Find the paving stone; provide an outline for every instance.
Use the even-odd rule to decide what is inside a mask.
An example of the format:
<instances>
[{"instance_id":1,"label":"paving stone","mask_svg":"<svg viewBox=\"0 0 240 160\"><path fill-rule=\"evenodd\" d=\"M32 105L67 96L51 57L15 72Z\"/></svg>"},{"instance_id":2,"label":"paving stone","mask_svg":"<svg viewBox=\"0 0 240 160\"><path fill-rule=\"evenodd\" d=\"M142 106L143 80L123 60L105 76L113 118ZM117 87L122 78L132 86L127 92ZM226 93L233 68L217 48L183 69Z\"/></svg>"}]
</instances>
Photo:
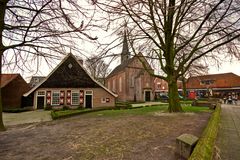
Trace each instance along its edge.
<instances>
[{"instance_id":1,"label":"paving stone","mask_svg":"<svg viewBox=\"0 0 240 160\"><path fill-rule=\"evenodd\" d=\"M222 160L240 160L240 106L229 105L223 104L222 107L220 125L218 135L216 143L216 147L220 150L220 153L219 154Z\"/></svg>"}]
</instances>

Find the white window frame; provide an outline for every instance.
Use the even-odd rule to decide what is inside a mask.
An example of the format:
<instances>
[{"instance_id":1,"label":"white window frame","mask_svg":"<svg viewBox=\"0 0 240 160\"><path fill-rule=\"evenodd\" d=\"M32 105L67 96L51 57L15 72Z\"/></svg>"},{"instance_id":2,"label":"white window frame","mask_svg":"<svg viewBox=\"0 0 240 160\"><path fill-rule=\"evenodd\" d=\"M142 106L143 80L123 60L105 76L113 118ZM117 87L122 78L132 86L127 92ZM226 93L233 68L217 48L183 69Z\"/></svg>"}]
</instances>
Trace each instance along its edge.
<instances>
[{"instance_id":1,"label":"white window frame","mask_svg":"<svg viewBox=\"0 0 240 160\"><path fill-rule=\"evenodd\" d=\"M101 98L101 103L106 103L106 98L104 97Z\"/></svg>"},{"instance_id":2,"label":"white window frame","mask_svg":"<svg viewBox=\"0 0 240 160\"><path fill-rule=\"evenodd\" d=\"M79 105L80 103L80 92L78 91L71 91L71 105ZM73 103L73 94L77 94L76 93L78 94L77 98L78 96L78 103Z\"/></svg>"},{"instance_id":3,"label":"white window frame","mask_svg":"<svg viewBox=\"0 0 240 160\"><path fill-rule=\"evenodd\" d=\"M55 106L60 105L60 91L52 91L51 101L51 105ZM55 104L53 103L54 99L53 93L54 95L54 93L58 93L59 95L59 103L57 104L58 103Z\"/></svg>"},{"instance_id":4,"label":"white window frame","mask_svg":"<svg viewBox=\"0 0 240 160\"><path fill-rule=\"evenodd\" d=\"M37 96L42 96L43 97L44 96L45 97L46 92L42 90L38 90L40 91L37 91ZM44 94L38 94L42 92Z\"/></svg>"}]
</instances>

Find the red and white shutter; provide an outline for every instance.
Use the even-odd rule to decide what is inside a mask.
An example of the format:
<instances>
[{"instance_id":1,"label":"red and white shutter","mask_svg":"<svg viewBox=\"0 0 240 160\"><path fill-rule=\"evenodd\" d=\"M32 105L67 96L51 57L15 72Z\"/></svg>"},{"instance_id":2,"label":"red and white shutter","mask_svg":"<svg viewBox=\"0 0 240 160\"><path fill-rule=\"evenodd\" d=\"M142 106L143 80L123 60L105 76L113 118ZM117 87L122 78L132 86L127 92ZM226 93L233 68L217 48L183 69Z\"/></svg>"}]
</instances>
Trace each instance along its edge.
<instances>
[{"instance_id":1,"label":"red and white shutter","mask_svg":"<svg viewBox=\"0 0 240 160\"><path fill-rule=\"evenodd\" d=\"M71 90L68 90L67 93L67 105L71 105Z\"/></svg>"},{"instance_id":2,"label":"red and white shutter","mask_svg":"<svg viewBox=\"0 0 240 160\"><path fill-rule=\"evenodd\" d=\"M64 104L64 100L65 92L64 91L60 91L60 105L63 105Z\"/></svg>"},{"instance_id":3,"label":"red and white shutter","mask_svg":"<svg viewBox=\"0 0 240 160\"><path fill-rule=\"evenodd\" d=\"M46 93L47 101L47 105L51 105L51 91L47 91Z\"/></svg>"},{"instance_id":4,"label":"red and white shutter","mask_svg":"<svg viewBox=\"0 0 240 160\"><path fill-rule=\"evenodd\" d=\"M84 90L80 90L80 95L79 93L80 98L79 96L80 100L79 98L80 102L80 105L83 105L84 101Z\"/></svg>"}]
</instances>

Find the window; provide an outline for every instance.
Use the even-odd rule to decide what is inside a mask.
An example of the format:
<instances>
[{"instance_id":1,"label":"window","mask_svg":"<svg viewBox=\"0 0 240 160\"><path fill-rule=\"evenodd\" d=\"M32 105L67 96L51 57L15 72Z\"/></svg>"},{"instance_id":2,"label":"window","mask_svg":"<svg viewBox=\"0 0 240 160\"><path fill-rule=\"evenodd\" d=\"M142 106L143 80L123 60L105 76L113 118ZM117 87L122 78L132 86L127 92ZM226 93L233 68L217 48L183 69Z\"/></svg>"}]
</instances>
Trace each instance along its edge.
<instances>
[{"instance_id":1,"label":"window","mask_svg":"<svg viewBox=\"0 0 240 160\"><path fill-rule=\"evenodd\" d=\"M214 80L202 80L201 82L200 80L200 85L210 85L214 83Z\"/></svg>"},{"instance_id":2,"label":"window","mask_svg":"<svg viewBox=\"0 0 240 160\"><path fill-rule=\"evenodd\" d=\"M89 90L84 93L87 95L92 95L93 93L93 92Z\"/></svg>"},{"instance_id":3,"label":"window","mask_svg":"<svg viewBox=\"0 0 240 160\"><path fill-rule=\"evenodd\" d=\"M161 83L159 81L157 84L157 89L161 89Z\"/></svg>"},{"instance_id":4,"label":"window","mask_svg":"<svg viewBox=\"0 0 240 160\"><path fill-rule=\"evenodd\" d=\"M119 92L122 92L122 77L120 77L119 80Z\"/></svg>"},{"instance_id":5,"label":"window","mask_svg":"<svg viewBox=\"0 0 240 160\"><path fill-rule=\"evenodd\" d=\"M37 94L39 96L44 96L45 95L45 91L38 91Z\"/></svg>"},{"instance_id":6,"label":"window","mask_svg":"<svg viewBox=\"0 0 240 160\"><path fill-rule=\"evenodd\" d=\"M131 87L135 87L134 86L135 77L133 75L131 78Z\"/></svg>"},{"instance_id":7,"label":"window","mask_svg":"<svg viewBox=\"0 0 240 160\"><path fill-rule=\"evenodd\" d=\"M116 92L116 82L114 78L113 81L113 87L112 87L114 92Z\"/></svg>"},{"instance_id":8,"label":"window","mask_svg":"<svg viewBox=\"0 0 240 160\"><path fill-rule=\"evenodd\" d=\"M108 84L108 89L111 90L110 81L109 79Z\"/></svg>"},{"instance_id":9,"label":"window","mask_svg":"<svg viewBox=\"0 0 240 160\"><path fill-rule=\"evenodd\" d=\"M68 64L68 68L70 69L74 66L71 64L72 63Z\"/></svg>"},{"instance_id":10,"label":"window","mask_svg":"<svg viewBox=\"0 0 240 160\"><path fill-rule=\"evenodd\" d=\"M106 98L101 98L101 103L106 103Z\"/></svg>"},{"instance_id":11,"label":"window","mask_svg":"<svg viewBox=\"0 0 240 160\"><path fill-rule=\"evenodd\" d=\"M60 92L53 92L52 95L52 105L59 105L60 103Z\"/></svg>"},{"instance_id":12,"label":"window","mask_svg":"<svg viewBox=\"0 0 240 160\"><path fill-rule=\"evenodd\" d=\"M72 92L72 98L71 96L72 100L72 105L79 105L79 92Z\"/></svg>"}]
</instances>

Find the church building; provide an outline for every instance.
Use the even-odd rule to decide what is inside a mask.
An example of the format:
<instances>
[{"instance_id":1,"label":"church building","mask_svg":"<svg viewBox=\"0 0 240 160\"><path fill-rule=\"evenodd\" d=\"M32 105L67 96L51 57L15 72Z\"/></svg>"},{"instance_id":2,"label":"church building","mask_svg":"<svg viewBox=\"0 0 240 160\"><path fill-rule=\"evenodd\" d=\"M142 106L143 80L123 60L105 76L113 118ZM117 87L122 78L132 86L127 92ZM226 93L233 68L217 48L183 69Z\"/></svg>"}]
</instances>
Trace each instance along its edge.
<instances>
[{"instance_id":1,"label":"church building","mask_svg":"<svg viewBox=\"0 0 240 160\"><path fill-rule=\"evenodd\" d=\"M107 88L117 94L118 96L117 100L120 101L149 101L154 100L154 77L149 74L149 72L154 72L152 68L142 54L140 53L131 57L130 58L130 53L129 51L127 38L125 33L124 35L122 52L121 53L121 64L116 67L108 76L107 76L105 85L106 83Z\"/></svg>"}]
</instances>

